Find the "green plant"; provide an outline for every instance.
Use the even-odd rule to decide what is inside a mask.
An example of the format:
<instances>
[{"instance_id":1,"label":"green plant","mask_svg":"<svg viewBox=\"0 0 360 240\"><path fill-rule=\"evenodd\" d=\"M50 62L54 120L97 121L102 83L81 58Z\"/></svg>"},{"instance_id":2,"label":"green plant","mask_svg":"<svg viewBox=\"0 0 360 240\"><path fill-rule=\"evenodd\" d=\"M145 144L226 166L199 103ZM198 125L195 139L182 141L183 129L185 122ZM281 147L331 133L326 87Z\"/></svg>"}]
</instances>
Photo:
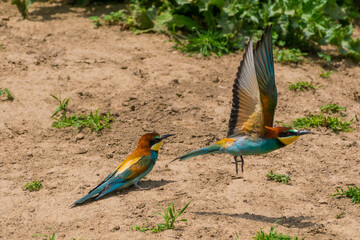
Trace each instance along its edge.
<instances>
[{"instance_id":1,"label":"green plant","mask_svg":"<svg viewBox=\"0 0 360 240\"><path fill-rule=\"evenodd\" d=\"M330 76L333 72L331 71L325 71L327 72L322 72L318 75L322 78L329 78Z\"/></svg>"},{"instance_id":2,"label":"green plant","mask_svg":"<svg viewBox=\"0 0 360 240\"><path fill-rule=\"evenodd\" d=\"M332 129L336 134L340 131L349 132L355 130L349 126L351 125L353 120L349 122L340 119L336 116L332 117L331 116L327 116L327 117L321 114L319 115L312 115L310 112L308 116L303 118L299 118L294 121L292 121L291 126L295 128L311 128L324 127Z\"/></svg>"},{"instance_id":3,"label":"green plant","mask_svg":"<svg viewBox=\"0 0 360 240\"><path fill-rule=\"evenodd\" d=\"M354 1L314 0L299 1L295 0L266 0L262 1L256 0L210 0L204 1L180 0L176 1L170 0L129 0L129 10L130 14L126 20L126 24L131 28L139 30L138 33L151 31L162 32L173 35L181 34L185 36L191 35L193 26L202 31L216 31L222 34L232 34L239 47L243 48L252 34L256 42L264 29L269 24L273 25L273 37L275 45L289 49L297 48L302 52L320 52L322 48L318 46L331 44L337 47L341 55L351 57L358 61L360 60L360 39L352 37L354 19L359 17L358 7Z\"/></svg>"},{"instance_id":4,"label":"green plant","mask_svg":"<svg viewBox=\"0 0 360 240\"><path fill-rule=\"evenodd\" d=\"M274 173L271 169L270 171L266 176L268 180L272 180L276 182L280 182L284 184L288 184L291 179L289 175Z\"/></svg>"},{"instance_id":5,"label":"green plant","mask_svg":"<svg viewBox=\"0 0 360 240\"><path fill-rule=\"evenodd\" d=\"M124 12L126 10L122 9L116 12L110 12L110 14L103 17L104 22L108 24L109 25L115 25L122 21L122 22L125 21L126 17L126 16Z\"/></svg>"},{"instance_id":6,"label":"green plant","mask_svg":"<svg viewBox=\"0 0 360 240\"><path fill-rule=\"evenodd\" d=\"M51 118L58 114L61 110L62 111L62 115L66 115L67 107L69 103L70 98L65 98L63 101L61 98L61 93L59 97L59 98L51 94L49 95L54 98L54 99L58 101L59 105L52 116L51 117Z\"/></svg>"},{"instance_id":7,"label":"green plant","mask_svg":"<svg viewBox=\"0 0 360 240\"><path fill-rule=\"evenodd\" d=\"M296 91L298 90L303 91L307 91L311 89L315 90L323 86L321 85L313 85L313 84L306 81L299 81L294 84L290 82L288 82L289 84L289 90Z\"/></svg>"},{"instance_id":8,"label":"green plant","mask_svg":"<svg viewBox=\"0 0 360 240\"><path fill-rule=\"evenodd\" d=\"M295 63L302 62L306 59L302 56L306 56L307 54L308 53L303 53L298 49L293 48L291 49L283 49L275 48L274 53L274 60L277 62L290 62Z\"/></svg>"},{"instance_id":9,"label":"green plant","mask_svg":"<svg viewBox=\"0 0 360 240\"><path fill-rule=\"evenodd\" d=\"M140 227L138 225L132 226L129 228L139 231L143 232L146 231L150 231L154 233L167 230L168 229L174 229L174 226L175 222L180 221L187 221L187 219L176 220L184 213L184 212L188 207L191 202L190 200L179 212L176 212L175 208L174 203L170 203L167 208L164 208L164 206L161 206L162 210L163 208L163 213L155 213L152 215L158 215L162 216L165 222L164 223L160 223L155 226L150 226L146 227L146 224Z\"/></svg>"},{"instance_id":10,"label":"green plant","mask_svg":"<svg viewBox=\"0 0 360 240\"><path fill-rule=\"evenodd\" d=\"M283 233L278 234L276 230L275 232L275 225L274 225L270 228L270 232L268 233L269 234L265 233L263 229L259 232L259 230L256 235L256 236L253 237L253 239L258 240L297 240L299 239L298 236L292 237L291 236L282 234ZM304 238L302 238L302 240L306 239Z\"/></svg>"},{"instance_id":11,"label":"green plant","mask_svg":"<svg viewBox=\"0 0 360 240\"><path fill-rule=\"evenodd\" d=\"M351 198L353 203L355 203L360 204L360 188L359 188L355 186L353 187L348 187L348 189L346 191L342 188L336 188L336 193L332 195L333 197L342 198Z\"/></svg>"},{"instance_id":12,"label":"green plant","mask_svg":"<svg viewBox=\"0 0 360 240\"><path fill-rule=\"evenodd\" d=\"M35 191L39 191L43 186L41 182L42 181L37 180L30 183L28 182L21 188L25 191L27 190L31 192Z\"/></svg>"},{"instance_id":13,"label":"green plant","mask_svg":"<svg viewBox=\"0 0 360 240\"><path fill-rule=\"evenodd\" d=\"M59 128L74 127L74 131L76 131L80 126L80 128L84 128L88 127L92 131L99 131L105 128L110 128L110 124L114 123L114 119L109 111L107 114L99 114L98 112L100 108L95 111L95 114L91 109L89 115L85 115L81 114L78 117L76 113L72 116L68 117L64 115L58 118L53 117L54 120L57 120L52 123L52 127Z\"/></svg>"},{"instance_id":14,"label":"green plant","mask_svg":"<svg viewBox=\"0 0 360 240\"><path fill-rule=\"evenodd\" d=\"M67 108L70 98L61 99L61 95L58 99L55 95L49 95L58 101L59 105L55 111L51 118L55 120L52 124L52 127L58 128L73 127L75 132L79 128L84 128L88 127L92 131L99 131L105 128L110 128L110 126L114 121L114 119L109 111L107 114L99 114L99 107L94 113L91 109L89 115L79 114L81 115L75 114L70 117L66 116ZM55 117L55 116L60 113L60 117Z\"/></svg>"},{"instance_id":15,"label":"green plant","mask_svg":"<svg viewBox=\"0 0 360 240\"><path fill-rule=\"evenodd\" d=\"M327 54L320 52L317 53L317 54L322 60L327 62L331 62L331 56Z\"/></svg>"},{"instance_id":16,"label":"green plant","mask_svg":"<svg viewBox=\"0 0 360 240\"><path fill-rule=\"evenodd\" d=\"M119 23L120 22L126 22L127 15L123 12L126 10L122 9L116 12L110 12L110 14L106 15L105 15L102 17L97 16L93 16L89 17L95 27L99 27L103 25L103 22L108 25L115 25Z\"/></svg>"},{"instance_id":17,"label":"green plant","mask_svg":"<svg viewBox=\"0 0 360 240\"><path fill-rule=\"evenodd\" d=\"M33 235L33 237L40 237L44 240L55 240L55 233L50 234L52 235L37 234Z\"/></svg>"},{"instance_id":18,"label":"green plant","mask_svg":"<svg viewBox=\"0 0 360 240\"><path fill-rule=\"evenodd\" d=\"M228 54L233 50L238 48L235 42L232 40L233 36L232 34L223 34L218 31L207 30L209 31L198 30L196 29L194 34L188 36L186 42L183 42L178 39L175 40L176 44L173 47L187 53L195 52L199 52L204 56L209 56L214 52L217 56L221 56L225 53Z\"/></svg>"},{"instance_id":19,"label":"green plant","mask_svg":"<svg viewBox=\"0 0 360 240\"><path fill-rule=\"evenodd\" d=\"M17 7L19 11L22 15L23 19L28 19L28 11L30 7L35 1L36 0L12 0L12 4L17 6Z\"/></svg>"},{"instance_id":20,"label":"green plant","mask_svg":"<svg viewBox=\"0 0 360 240\"><path fill-rule=\"evenodd\" d=\"M4 95L5 97L6 95L7 100L13 101L14 99L14 97L12 93L6 88L2 89L0 87L0 97Z\"/></svg>"},{"instance_id":21,"label":"green plant","mask_svg":"<svg viewBox=\"0 0 360 240\"><path fill-rule=\"evenodd\" d=\"M344 218L343 217L347 214L343 211L341 212L340 213L336 215L336 219Z\"/></svg>"},{"instance_id":22,"label":"green plant","mask_svg":"<svg viewBox=\"0 0 360 240\"><path fill-rule=\"evenodd\" d=\"M92 22L95 27L99 27L102 26L101 18L97 16L90 16L89 18Z\"/></svg>"},{"instance_id":23,"label":"green plant","mask_svg":"<svg viewBox=\"0 0 360 240\"><path fill-rule=\"evenodd\" d=\"M353 120L350 120L350 122L340 119L336 116L333 117L327 116L324 120L323 126L331 129L336 133L341 132L339 131L350 132L354 130L354 129L349 126L352 124Z\"/></svg>"},{"instance_id":24,"label":"green plant","mask_svg":"<svg viewBox=\"0 0 360 240\"><path fill-rule=\"evenodd\" d=\"M34 237L40 237L44 240L55 240L55 232L52 232L54 233L48 235L42 234L36 234L32 236ZM49 230L51 230L50 227Z\"/></svg>"},{"instance_id":25,"label":"green plant","mask_svg":"<svg viewBox=\"0 0 360 240\"><path fill-rule=\"evenodd\" d=\"M323 112L328 113L330 114L339 112L344 111L347 109L344 107L342 107L336 104L334 104L330 103L332 104L327 104L323 106L320 107L320 110Z\"/></svg>"}]
</instances>

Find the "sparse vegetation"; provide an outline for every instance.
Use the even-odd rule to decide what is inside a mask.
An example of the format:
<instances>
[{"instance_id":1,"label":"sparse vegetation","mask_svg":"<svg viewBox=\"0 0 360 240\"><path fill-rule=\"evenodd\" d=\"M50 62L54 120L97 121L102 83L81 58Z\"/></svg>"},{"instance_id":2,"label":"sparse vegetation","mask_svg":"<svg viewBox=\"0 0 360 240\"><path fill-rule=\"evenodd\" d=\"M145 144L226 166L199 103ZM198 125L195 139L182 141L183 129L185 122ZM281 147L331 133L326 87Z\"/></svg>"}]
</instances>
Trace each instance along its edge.
<instances>
[{"instance_id":1,"label":"sparse vegetation","mask_svg":"<svg viewBox=\"0 0 360 240\"><path fill-rule=\"evenodd\" d=\"M326 79L324 78L329 78L333 72L332 71L328 71L324 72L322 71L319 75L320 77Z\"/></svg>"},{"instance_id":2,"label":"sparse vegetation","mask_svg":"<svg viewBox=\"0 0 360 240\"><path fill-rule=\"evenodd\" d=\"M292 121L291 126L295 128L312 128L325 127L331 129L336 133L341 132L339 131L350 132L354 130L354 129L349 126L351 125L353 120L349 122L348 122L342 119L340 119L336 116L333 117L329 116L325 116L321 114L319 115L312 115L310 112L308 116L303 118L299 118L294 121Z\"/></svg>"},{"instance_id":3,"label":"sparse vegetation","mask_svg":"<svg viewBox=\"0 0 360 240\"><path fill-rule=\"evenodd\" d=\"M297 63L302 62L306 59L303 57L307 55L307 53L303 53L298 49L293 48L291 49L283 49L275 48L274 53L274 60L277 62L285 62Z\"/></svg>"},{"instance_id":4,"label":"sparse vegetation","mask_svg":"<svg viewBox=\"0 0 360 240\"><path fill-rule=\"evenodd\" d=\"M268 180L272 180L276 182L280 182L284 184L288 184L291 179L289 175L274 173L271 169L270 171L266 176Z\"/></svg>"},{"instance_id":5,"label":"sparse vegetation","mask_svg":"<svg viewBox=\"0 0 360 240\"><path fill-rule=\"evenodd\" d=\"M341 212L340 213L336 215L336 219L341 219L342 218L347 214L343 211Z\"/></svg>"},{"instance_id":6,"label":"sparse vegetation","mask_svg":"<svg viewBox=\"0 0 360 240\"><path fill-rule=\"evenodd\" d=\"M277 233L277 231L275 231L275 225L274 225L270 228L270 232L268 233L269 234L265 233L263 229L259 232L259 230L256 235L256 236L253 237L253 239L258 240L299 240L299 238L298 236L292 237L288 235L285 235L281 233ZM302 240L306 239L304 238L302 238ZM238 239L240 240L240 238L236 238Z\"/></svg>"},{"instance_id":7,"label":"sparse vegetation","mask_svg":"<svg viewBox=\"0 0 360 240\"><path fill-rule=\"evenodd\" d=\"M81 114L78 117L75 113L74 115L69 117L66 116L62 116L58 118L53 117L54 120L57 120L52 123L53 127L57 128L74 127L74 131L75 131L79 128L84 128L88 127L92 131L99 131L105 128L110 128L110 124L113 123L114 119L109 111L107 114L103 115L104 114L99 114L98 112L100 108L95 111L95 114L91 109L89 115L85 115Z\"/></svg>"},{"instance_id":8,"label":"sparse vegetation","mask_svg":"<svg viewBox=\"0 0 360 240\"><path fill-rule=\"evenodd\" d=\"M0 97L3 97L3 95L6 99L7 100L13 101L14 99L14 97L12 93L6 88L0 88Z\"/></svg>"},{"instance_id":9,"label":"sparse vegetation","mask_svg":"<svg viewBox=\"0 0 360 240\"><path fill-rule=\"evenodd\" d=\"M42 239L43 240L55 240L55 232L52 233L48 233L48 235L42 234L36 234L32 236L34 237L41 237ZM49 228L47 228L49 232L52 230Z\"/></svg>"},{"instance_id":10,"label":"sparse vegetation","mask_svg":"<svg viewBox=\"0 0 360 240\"><path fill-rule=\"evenodd\" d=\"M294 83L289 82L289 90L295 91L299 90L302 91L315 90L323 86L321 85L313 85L313 84L306 81L299 81L294 84Z\"/></svg>"},{"instance_id":11,"label":"sparse vegetation","mask_svg":"<svg viewBox=\"0 0 360 240\"><path fill-rule=\"evenodd\" d=\"M90 16L89 18L92 22L95 27L99 27L102 26L101 18L97 16Z\"/></svg>"},{"instance_id":12,"label":"sparse vegetation","mask_svg":"<svg viewBox=\"0 0 360 240\"><path fill-rule=\"evenodd\" d=\"M320 52L317 53L317 55L323 60L321 61L331 62L331 56L327 54Z\"/></svg>"},{"instance_id":13,"label":"sparse vegetation","mask_svg":"<svg viewBox=\"0 0 360 240\"><path fill-rule=\"evenodd\" d=\"M176 220L184 213L184 212L188 207L191 202L191 201L186 204L184 208L183 208L178 212L176 212L175 208L174 203L170 203L167 208L164 208L164 206L161 206L162 210L163 208L163 213L155 213L152 215L158 215L162 216L165 222L164 223L160 223L155 226L145 226L148 224L145 224L142 226L135 225L130 227L132 229L143 232L146 231L150 231L154 233L167 230L168 229L174 229L174 226L175 222L182 221L187 221L187 219Z\"/></svg>"},{"instance_id":14,"label":"sparse vegetation","mask_svg":"<svg viewBox=\"0 0 360 240\"><path fill-rule=\"evenodd\" d=\"M204 56L209 56L213 53L220 57L224 54L228 54L238 48L235 42L232 41L232 34L221 34L221 32L214 32L210 30L208 31L199 30L195 30L195 33L187 37L186 43L181 41L177 39L174 41L177 43L173 47L187 53L199 52Z\"/></svg>"},{"instance_id":15,"label":"sparse vegetation","mask_svg":"<svg viewBox=\"0 0 360 240\"><path fill-rule=\"evenodd\" d=\"M359 188L356 186L352 187L347 187L349 188L345 191L342 187L336 188L336 193L332 195L333 197L342 198L351 198L352 202L355 203L360 204L360 188Z\"/></svg>"},{"instance_id":16,"label":"sparse vegetation","mask_svg":"<svg viewBox=\"0 0 360 240\"><path fill-rule=\"evenodd\" d=\"M62 100L61 97L61 93L59 97L59 98L51 94L49 95L54 98L54 99L58 101L59 105L52 116L50 117L53 117L59 113L60 111L61 113L61 115L66 115L67 107L69 103L70 98L66 98Z\"/></svg>"},{"instance_id":17,"label":"sparse vegetation","mask_svg":"<svg viewBox=\"0 0 360 240\"><path fill-rule=\"evenodd\" d=\"M75 132L79 128L84 128L88 127L92 131L99 131L105 128L110 128L110 126L114 121L114 119L109 111L107 114L98 114L100 108L93 112L91 109L89 115L79 114L75 114L69 117L67 115L66 117L67 107L69 103L69 98L65 98L64 100L61 100L61 97L58 98L51 94L51 96L58 101L59 105L55 111L55 113L50 117L55 120L52 124L52 127L58 128L73 127ZM55 116L60 113L60 117L55 117Z\"/></svg>"},{"instance_id":18,"label":"sparse vegetation","mask_svg":"<svg viewBox=\"0 0 360 240\"><path fill-rule=\"evenodd\" d=\"M297 119L289 125L295 128L312 128L325 127L332 130L336 133L341 132L339 131L350 132L355 130L349 126L353 123L353 119L348 122L343 119L337 116L333 116L324 115L323 113L331 114L338 113L342 116L346 116L346 114L342 112L347 109L336 104L331 103L320 107L320 110L323 112L320 114L314 115L310 113L306 117Z\"/></svg>"},{"instance_id":19,"label":"sparse vegetation","mask_svg":"<svg viewBox=\"0 0 360 240\"><path fill-rule=\"evenodd\" d=\"M345 107L342 107L337 104L336 104L330 103L332 104L327 104L323 106L320 107L320 110L325 113L330 113L328 114L337 113L343 111L347 110L346 109Z\"/></svg>"},{"instance_id":20,"label":"sparse vegetation","mask_svg":"<svg viewBox=\"0 0 360 240\"><path fill-rule=\"evenodd\" d=\"M12 0L12 4L16 5L19 11L22 15L23 19L28 19L28 13L30 6L36 1L34 0Z\"/></svg>"},{"instance_id":21,"label":"sparse vegetation","mask_svg":"<svg viewBox=\"0 0 360 240\"><path fill-rule=\"evenodd\" d=\"M124 11L126 10L122 9L116 12L110 12L110 14L108 15L104 15L103 19L106 24L111 25L115 25L122 21L124 21L126 18L126 14L125 16Z\"/></svg>"},{"instance_id":22,"label":"sparse vegetation","mask_svg":"<svg viewBox=\"0 0 360 240\"><path fill-rule=\"evenodd\" d=\"M39 191L43 186L41 182L42 181L36 180L32 182L27 182L22 188L25 192L26 190L31 192L35 191Z\"/></svg>"},{"instance_id":23,"label":"sparse vegetation","mask_svg":"<svg viewBox=\"0 0 360 240\"><path fill-rule=\"evenodd\" d=\"M115 25L121 22L123 22L125 21L127 16L126 15L124 12L126 10L122 9L116 12L110 12L110 14L106 15L105 15L102 17L96 16L92 16L88 18L91 20L92 20L93 24L95 27L99 27L103 25L103 23L107 24L108 25Z\"/></svg>"}]
</instances>

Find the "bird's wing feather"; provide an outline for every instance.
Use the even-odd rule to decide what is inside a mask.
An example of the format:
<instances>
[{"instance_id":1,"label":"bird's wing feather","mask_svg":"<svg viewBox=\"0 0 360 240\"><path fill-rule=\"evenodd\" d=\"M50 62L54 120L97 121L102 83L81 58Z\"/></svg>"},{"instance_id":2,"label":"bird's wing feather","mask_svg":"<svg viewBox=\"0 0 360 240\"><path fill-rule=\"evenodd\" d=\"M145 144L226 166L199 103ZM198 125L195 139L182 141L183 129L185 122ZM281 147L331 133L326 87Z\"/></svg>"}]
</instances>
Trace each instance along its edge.
<instances>
[{"instance_id":1,"label":"bird's wing feather","mask_svg":"<svg viewBox=\"0 0 360 240\"><path fill-rule=\"evenodd\" d=\"M125 180L131 180L139 176L144 173L150 168L153 163L154 165L154 160L150 157L152 156L142 156L133 163L126 168L120 169L118 171L118 176Z\"/></svg>"},{"instance_id":2,"label":"bird's wing feather","mask_svg":"<svg viewBox=\"0 0 360 240\"><path fill-rule=\"evenodd\" d=\"M144 166L144 159L148 159L146 158L151 156L141 156L143 157L129 158L128 158L121 162L114 171L110 174L98 185L89 192L89 194L96 190L100 187L104 187L101 185L107 185L111 183L112 182L124 182L133 178L126 178L128 177L132 175L133 176L131 177L140 175L142 172L141 170L146 171L144 169L140 169L140 167L136 167L138 162L140 161L140 166ZM135 173L131 172L131 168L133 168L135 172Z\"/></svg>"},{"instance_id":3,"label":"bird's wing feather","mask_svg":"<svg viewBox=\"0 0 360 240\"><path fill-rule=\"evenodd\" d=\"M132 164L127 166L126 168L123 168L124 165L121 165L114 175L104 183L102 192L98 195L96 199L100 198L106 194L111 192L125 185L129 186L143 177L139 176L141 175L145 176L147 170L151 169L151 166L154 162L151 157L152 156L142 156L142 157L134 159L131 160Z\"/></svg>"},{"instance_id":4,"label":"bird's wing feather","mask_svg":"<svg viewBox=\"0 0 360 240\"><path fill-rule=\"evenodd\" d=\"M275 110L277 103L277 91L275 83L275 78L273 58L272 33L272 26L268 26L265 30L265 32L262 36L260 41L258 41L255 49L254 50L254 60L257 80L259 85L260 92L263 105L264 119L264 125L271 127L273 126L273 122Z\"/></svg>"},{"instance_id":5,"label":"bird's wing feather","mask_svg":"<svg viewBox=\"0 0 360 240\"><path fill-rule=\"evenodd\" d=\"M233 136L253 134L260 136L264 135L264 120L258 82L256 78L256 74L254 62L252 38L249 43L246 49L239 67L233 87L233 101L229 124L228 138Z\"/></svg>"},{"instance_id":6,"label":"bird's wing feather","mask_svg":"<svg viewBox=\"0 0 360 240\"><path fill-rule=\"evenodd\" d=\"M91 198L97 194L96 200L97 199L123 186L128 186L139 180L142 177L139 175L143 174L145 176L147 170L151 169L151 166L154 162L150 156L142 156L140 157L132 158L128 158L118 165L115 171L108 175L108 177L104 179L101 183L94 188L85 196L75 202L72 206L79 204Z\"/></svg>"}]
</instances>

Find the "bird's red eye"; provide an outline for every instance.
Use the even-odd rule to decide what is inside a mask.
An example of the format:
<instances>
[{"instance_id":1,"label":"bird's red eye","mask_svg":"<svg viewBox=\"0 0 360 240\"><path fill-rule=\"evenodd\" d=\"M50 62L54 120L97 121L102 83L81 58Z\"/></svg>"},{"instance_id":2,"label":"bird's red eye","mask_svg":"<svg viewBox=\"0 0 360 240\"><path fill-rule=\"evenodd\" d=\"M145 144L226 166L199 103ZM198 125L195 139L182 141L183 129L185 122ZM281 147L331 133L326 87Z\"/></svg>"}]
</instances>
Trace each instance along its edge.
<instances>
[{"instance_id":1,"label":"bird's red eye","mask_svg":"<svg viewBox=\"0 0 360 240\"><path fill-rule=\"evenodd\" d=\"M291 134L291 132L287 132L287 135L290 136Z\"/></svg>"}]
</instances>

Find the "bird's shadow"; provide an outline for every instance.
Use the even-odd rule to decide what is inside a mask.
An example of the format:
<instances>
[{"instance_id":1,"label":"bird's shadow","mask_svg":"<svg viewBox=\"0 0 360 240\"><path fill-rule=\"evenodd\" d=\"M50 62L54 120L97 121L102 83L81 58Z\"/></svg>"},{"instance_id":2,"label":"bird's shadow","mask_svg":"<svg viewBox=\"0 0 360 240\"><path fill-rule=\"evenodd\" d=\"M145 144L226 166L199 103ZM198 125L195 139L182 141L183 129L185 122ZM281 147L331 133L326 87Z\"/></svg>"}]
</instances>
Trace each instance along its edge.
<instances>
[{"instance_id":1,"label":"bird's shadow","mask_svg":"<svg viewBox=\"0 0 360 240\"><path fill-rule=\"evenodd\" d=\"M262 222L271 223L273 223L272 224L276 222L276 224L288 227L303 228L311 227L316 225L316 224L308 220L312 217L306 216L300 216L296 217L294 216L288 217L282 216L284 217L269 217L261 215L254 214L248 213L247 212L238 214L233 214L214 212L196 212L196 214L201 215L217 215L226 216L245 219Z\"/></svg>"},{"instance_id":2,"label":"bird's shadow","mask_svg":"<svg viewBox=\"0 0 360 240\"><path fill-rule=\"evenodd\" d=\"M133 185L129 187L124 189L114 190L115 191L109 193L97 200L95 200L96 196L88 200L83 203L72 206L69 206L72 208L84 206L90 204L95 201L99 201L104 200L111 197L114 197L114 195L122 195L120 196L126 195L130 192L135 191L149 191L149 190L158 188L165 185L169 183L175 182L176 181L160 180L144 180L139 182L139 186L145 189L139 189Z\"/></svg>"}]
</instances>

